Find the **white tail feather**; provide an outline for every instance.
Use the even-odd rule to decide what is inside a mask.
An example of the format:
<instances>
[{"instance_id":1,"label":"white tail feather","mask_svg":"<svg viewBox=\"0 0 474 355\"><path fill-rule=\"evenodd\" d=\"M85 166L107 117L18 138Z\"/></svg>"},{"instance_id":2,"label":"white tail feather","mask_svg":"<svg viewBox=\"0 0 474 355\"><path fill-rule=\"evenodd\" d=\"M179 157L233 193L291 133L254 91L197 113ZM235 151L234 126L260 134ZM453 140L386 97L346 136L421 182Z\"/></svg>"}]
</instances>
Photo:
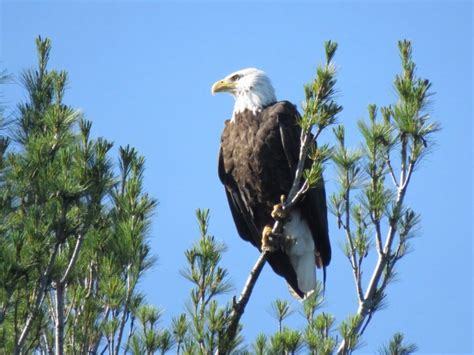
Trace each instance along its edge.
<instances>
[{"instance_id":1,"label":"white tail feather","mask_svg":"<svg viewBox=\"0 0 474 355\"><path fill-rule=\"evenodd\" d=\"M293 241L286 246L285 250L295 271L297 276L298 288L305 294L305 298L315 290L316 286L315 257L315 248L313 238L310 230L305 220L302 219L299 210L293 210L290 215L289 218L284 227L284 236Z\"/></svg>"}]
</instances>

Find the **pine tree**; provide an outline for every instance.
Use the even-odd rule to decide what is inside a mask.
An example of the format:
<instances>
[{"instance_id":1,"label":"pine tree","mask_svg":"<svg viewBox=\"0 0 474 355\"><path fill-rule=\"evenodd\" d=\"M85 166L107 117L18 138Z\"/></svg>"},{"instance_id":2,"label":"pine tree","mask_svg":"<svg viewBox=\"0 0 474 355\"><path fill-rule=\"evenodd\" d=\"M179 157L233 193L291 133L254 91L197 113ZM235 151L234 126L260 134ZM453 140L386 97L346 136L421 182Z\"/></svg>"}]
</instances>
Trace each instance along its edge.
<instances>
[{"instance_id":1,"label":"pine tree","mask_svg":"<svg viewBox=\"0 0 474 355\"><path fill-rule=\"evenodd\" d=\"M20 78L28 94L28 102L18 105L18 114L12 126L11 145L8 138L2 138L0 185L1 206L0 273L0 353L27 353L34 350L56 354L97 352L102 343L111 354L117 354L125 342L124 327L144 299L136 290L138 280L153 261L146 238L150 220L156 201L143 192L142 186L144 159L131 147L119 148L120 176L115 176L110 156L111 143L102 138L91 139L91 123L85 120L80 113L63 102L67 80L66 71L48 70L47 66L51 47L50 39L36 39L38 55L38 68L24 72Z\"/></svg>"}]
</instances>

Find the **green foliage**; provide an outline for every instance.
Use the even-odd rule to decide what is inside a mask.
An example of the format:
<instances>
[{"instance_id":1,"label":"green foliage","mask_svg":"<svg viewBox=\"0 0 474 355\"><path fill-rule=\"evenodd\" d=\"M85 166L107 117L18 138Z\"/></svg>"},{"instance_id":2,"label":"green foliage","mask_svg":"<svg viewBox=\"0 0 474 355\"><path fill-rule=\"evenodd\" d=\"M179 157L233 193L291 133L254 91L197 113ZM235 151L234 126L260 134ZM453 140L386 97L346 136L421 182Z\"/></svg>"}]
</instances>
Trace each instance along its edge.
<instances>
[{"instance_id":1,"label":"green foliage","mask_svg":"<svg viewBox=\"0 0 474 355\"><path fill-rule=\"evenodd\" d=\"M326 59L326 64L317 67L315 78L312 83L305 85L305 95L304 114L300 122L301 127L305 131L311 130L312 126L317 126L320 130L334 123L337 115L342 109L333 99L335 92L335 87L336 81L335 77L336 71L335 66L332 62L337 47L337 43L329 41L325 43Z\"/></svg>"},{"instance_id":2,"label":"green foliage","mask_svg":"<svg viewBox=\"0 0 474 355\"><path fill-rule=\"evenodd\" d=\"M402 333L396 333L390 341L388 345L383 347L379 350L379 354L384 355L408 355L418 351L418 347L414 344L403 344L404 337Z\"/></svg>"},{"instance_id":3,"label":"green foliage","mask_svg":"<svg viewBox=\"0 0 474 355\"><path fill-rule=\"evenodd\" d=\"M348 319L340 325L340 329L343 340L338 349L338 353L350 353L358 343L359 339L376 311L386 306L386 287L396 276L396 264L406 253L409 248L408 242L420 221L417 214L405 206L404 200L409 182L414 170L431 147L431 135L439 129L439 125L431 120L426 110L431 96L429 90L431 86L428 80L416 78L410 41L399 41L399 48L402 61L402 73L395 77L395 88L398 98L396 104L378 109L376 105L368 105L368 120L357 122L363 139L363 148L349 150L345 145L345 133L342 125L333 130L339 144L334 151L333 159L338 170L340 190L330 197L331 208L346 236L344 251L352 267L359 303L359 310L356 317ZM364 285L362 278L363 261L375 247L377 253L378 261L368 284ZM377 118L379 110L382 117ZM384 229L388 233L383 236Z\"/></svg>"},{"instance_id":4,"label":"green foliage","mask_svg":"<svg viewBox=\"0 0 474 355\"><path fill-rule=\"evenodd\" d=\"M67 72L47 69L51 46L50 40L39 37L36 41L38 53L38 65L36 69L23 72L21 81L27 92L28 101L19 105L17 119L10 125L11 139L1 139L0 191L1 217L0 262L0 352L7 353L38 351L48 352L52 351L73 353L96 352L100 345L106 345L110 353L117 353L122 345L123 331L126 321L133 319L130 312L142 301L135 290L137 282L152 262L146 237L155 201L142 191L144 160L132 147L120 148L120 176L115 175L110 155L111 143L102 138L91 139L91 123L85 120L79 112L63 102L67 80ZM7 143L12 139L16 143L10 147Z\"/></svg>"},{"instance_id":5,"label":"green foliage","mask_svg":"<svg viewBox=\"0 0 474 355\"><path fill-rule=\"evenodd\" d=\"M258 334L256 338L253 347L253 349L256 355L264 355L267 347L267 344L268 340L266 335L264 334Z\"/></svg>"},{"instance_id":6,"label":"green foliage","mask_svg":"<svg viewBox=\"0 0 474 355\"><path fill-rule=\"evenodd\" d=\"M220 307L215 296L229 292L232 288L229 279L227 270L219 265L225 248L223 244L217 242L214 237L208 234L209 218L209 210L196 210L196 212L200 233L200 238L185 254L188 266L182 271L182 275L193 284L190 296L190 303L188 307L189 323L185 314L173 320L173 335L179 350L183 349L183 353L193 353L203 354L212 353L224 346L222 342L226 342L225 349L235 349L241 341L239 335L234 339L229 339L225 335L225 331L228 324L229 307Z\"/></svg>"},{"instance_id":7,"label":"green foliage","mask_svg":"<svg viewBox=\"0 0 474 355\"><path fill-rule=\"evenodd\" d=\"M228 274L226 270L218 266L221 259L222 254L225 250L224 245L216 242L214 237L207 234L207 230L209 217L209 210L199 210L196 212L201 233L201 238L195 246L185 252L189 267L182 272L182 276L198 286L192 294L192 299L197 303L202 302L205 307L213 297L231 290L231 286L228 280Z\"/></svg>"},{"instance_id":8,"label":"green foliage","mask_svg":"<svg viewBox=\"0 0 474 355\"><path fill-rule=\"evenodd\" d=\"M279 332L282 332L282 324L283 320L290 316L293 312L290 307L290 305L288 301L280 299L277 299L271 303L271 313L274 318L277 319Z\"/></svg>"},{"instance_id":9,"label":"green foliage","mask_svg":"<svg viewBox=\"0 0 474 355\"><path fill-rule=\"evenodd\" d=\"M345 343L344 344L344 350L343 348L344 353L350 354L350 353L358 348L360 344L360 337L357 328L361 318L357 315L354 316L351 316L340 324L339 329L340 334Z\"/></svg>"},{"instance_id":10,"label":"green foliage","mask_svg":"<svg viewBox=\"0 0 474 355\"><path fill-rule=\"evenodd\" d=\"M153 306L149 305L144 305L137 309L135 316L139 321L139 325L140 329L132 336L128 345L128 350L134 354L155 354L157 351L163 354L172 349L175 343L172 335L168 330L160 328L158 324L161 318L162 312Z\"/></svg>"},{"instance_id":11,"label":"green foliage","mask_svg":"<svg viewBox=\"0 0 474 355\"><path fill-rule=\"evenodd\" d=\"M189 329L189 322L187 318L186 314L183 313L178 317L173 318L172 323L172 330L173 338L177 348L177 353L179 354L183 345L184 345L188 337L187 337Z\"/></svg>"},{"instance_id":12,"label":"green foliage","mask_svg":"<svg viewBox=\"0 0 474 355\"><path fill-rule=\"evenodd\" d=\"M305 96L305 100L303 106L304 112L301 118L298 122L302 130L301 137L301 142L300 162L303 166L299 167L295 177L297 187L301 177L299 170L304 168L303 174L304 182L301 192L306 193L307 189L316 187L323 183L323 172L325 163L330 159L332 152L331 146L327 145L317 146L316 141L323 130L336 122L336 115L342 111L342 106L338 105L334 99L336 80L336 73L335 66L332 61L337 47L337 43L329 41L325 43L326 59L326 63L317 67L315 78L312 82L304 86ZM301 154L306 154L310 160L310 164L305 163L304 156ZM290 200L294 197L290 191ZM316 133L310 134L314 129L316 129Z\"/></svg>"},{"instance_id":13,"label":"green foliage","mask_svg":"<svg viewBox=\"0 0 474 355\"><path fill-rule=\"evenodd\" d=\"M308 152L308 156L312 163L310 168L304 170L303 175L304 178L307 182L310 188L316 187L323 183L323 177L324 167L327 161L330 160L332 153L332 149L329 145L325 144L319 147L315 147L317 145L309 146Z\"/></svg>"}]
</instances>

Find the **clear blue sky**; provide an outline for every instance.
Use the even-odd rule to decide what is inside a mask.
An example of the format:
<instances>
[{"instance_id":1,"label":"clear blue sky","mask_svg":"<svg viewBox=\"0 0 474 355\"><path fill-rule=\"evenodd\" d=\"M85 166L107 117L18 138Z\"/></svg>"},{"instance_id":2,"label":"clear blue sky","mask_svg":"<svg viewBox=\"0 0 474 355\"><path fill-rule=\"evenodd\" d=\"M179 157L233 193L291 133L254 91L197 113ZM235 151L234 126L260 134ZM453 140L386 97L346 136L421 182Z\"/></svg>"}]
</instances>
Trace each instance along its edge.
<instances>
[{"instance_id":1,"label":"clear blue sky","mask_svg":"<svg viewBox=\"0 0 474 355\"><path fill-rule=\"evenodd\" d=\"M422 215L422 229L412 244L414 251L400 263L398 281L389 287L388 308L377 313L364 338L365 346L360 352L375 352L395 331L403 331L407 339L416 342L423 353L472 353L473 224L472 193L473 144L472 135L472 43L472 3L444 1L392 2L247 2L87 2L1 2L1 65L14 75L36 63L34 40L37 35L48 36L54 41L50 68L66 69L71 77L66 102L82 111L94 123L93 132L115 142L116 146L130 144L136 147L147 159L146 188L159 202L150 237L153 250L159 261L140 284L149 302L166 309L165 322L182 310L190 284L178 274L185 262L183 251L199 237L194 212L197 207L211 208L211 232L229 246L222 262L230 271L235 288L239 292L257 256L253 248L238 238L216 170L219 141L224 119L231 115L234 100L228 95L211 96L210 87L214 81L237 69L254 66L265 70L272 79L278 98L299 103L303 97L302 85L313 77L315 65L323 60L323 42L331 38L340 44L335 60L339 68L338 100L345 108L339 120L346 125L351 143L359 141L355 122L365 116L368 103L386 105L394 101L393 77L400 69L396 40L406 38L412 40L419 75L431 79L436 93L430 114L444 126L437 137L438 145L413 178L407 202ZM335 256L328 270L326 311L334 313L338 320L357 309L350 266L338 248L344 237L331 216L330 227ZM285 282L265 267L243 319L247 343L259 332L273 333L277 325L268 313L270 302L277 297L290 299ZM14 104L27 97L18 83L3 87L7 104ZM289 326L303 325L303 319L297 312L288 321ZM329 192L333 191L335 177L329 168L327 176ZM325 134L323 141L335 142L331 134Z\"/></svg>"}]
</instances>

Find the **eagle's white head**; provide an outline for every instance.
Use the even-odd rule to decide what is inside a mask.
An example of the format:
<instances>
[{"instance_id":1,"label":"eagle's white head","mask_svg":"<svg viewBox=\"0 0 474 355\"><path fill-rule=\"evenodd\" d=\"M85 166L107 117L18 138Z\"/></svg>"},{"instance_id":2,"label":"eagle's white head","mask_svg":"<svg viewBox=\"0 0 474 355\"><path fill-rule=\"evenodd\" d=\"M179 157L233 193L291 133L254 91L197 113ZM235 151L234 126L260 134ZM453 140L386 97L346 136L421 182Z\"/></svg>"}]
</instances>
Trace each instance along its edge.
<instances>
[{"instance_id":1,"label":"eagle's white head","mask_svg":"<svg viewBox=\"0 0 474 355\"><path fill-rule=\"evenodd\" d=\"M211 90L212 94L219 92L228 92L234 96L235 100L235 104L232 119L234 121L235 115L245 110L249 110L255 113L261 110L265 107L276 102L275 92L270 80L264 72L255 68L246 68L230 74L223 79L218 81L213 85Z\"/></svg>"}]
</instances>

